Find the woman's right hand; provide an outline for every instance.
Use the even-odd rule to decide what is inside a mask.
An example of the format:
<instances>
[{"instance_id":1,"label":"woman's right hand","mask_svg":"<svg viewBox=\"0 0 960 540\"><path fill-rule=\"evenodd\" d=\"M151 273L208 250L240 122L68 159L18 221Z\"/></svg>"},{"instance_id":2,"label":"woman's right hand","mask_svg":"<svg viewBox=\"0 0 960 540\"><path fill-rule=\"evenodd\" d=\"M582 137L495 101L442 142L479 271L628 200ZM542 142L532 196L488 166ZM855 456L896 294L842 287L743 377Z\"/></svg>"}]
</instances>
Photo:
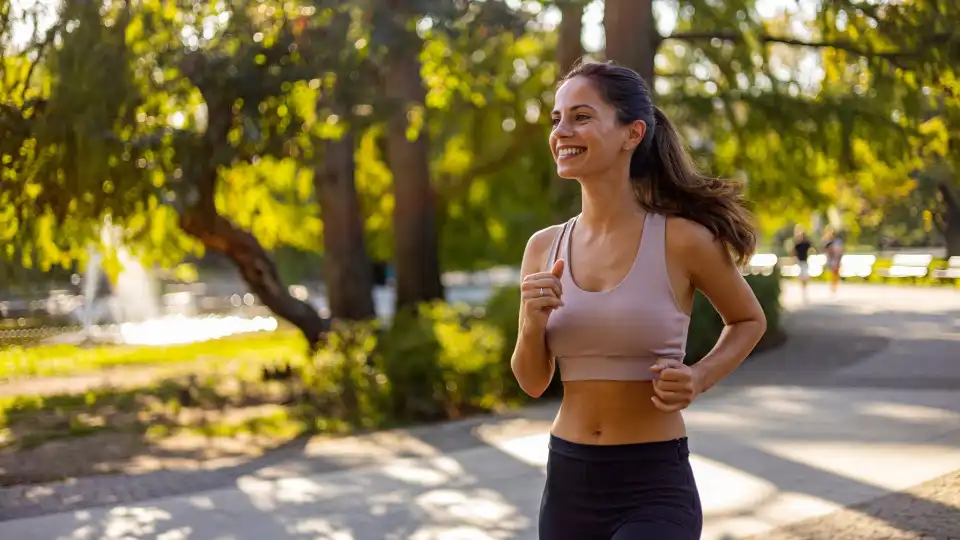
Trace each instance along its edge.
<instances>
[{"instance_id":1,"label":"woman's right hand","mask_svg":"<svg viewBox=\"0 0 960 540\"><path fill-rule=\"evenodd\" d=\"M548 318L552 311L563 306L561 278L565 264L564 259L557 259L552 269L548 272L538 272L525 276L521 284L521 296L523 319L522 331L541 333L545 331Z\"/></svg>"}]
</instances>

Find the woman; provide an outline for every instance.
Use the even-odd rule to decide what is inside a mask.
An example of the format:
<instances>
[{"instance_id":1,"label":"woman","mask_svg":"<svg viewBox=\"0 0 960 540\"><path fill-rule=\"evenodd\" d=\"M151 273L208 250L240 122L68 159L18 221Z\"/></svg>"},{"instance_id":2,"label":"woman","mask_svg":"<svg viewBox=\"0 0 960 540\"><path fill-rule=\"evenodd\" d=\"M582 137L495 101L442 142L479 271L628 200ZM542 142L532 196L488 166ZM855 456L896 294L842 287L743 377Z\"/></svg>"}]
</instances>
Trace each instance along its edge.
<instances>
[{"instance_id":1,"label":"woman","mask_svg":"<svg viewBox=\"0 0 960 540\"><path fill-rule=\"evenodd\" d=\"M826 260L825 266L830 273L830 288L831 292L836 294L840 277L840 268L844 250L842 241L831 226L826 226L823 237L824 249Z\"/></svg>"},{"instance_id":2,"label":"woman","mask_svg":"<svg viewBox=\"0 0 960 540\"><path fill-rule=\"evenodd\" d=\"M733 370L755 346L765 329L765 316L735 262L746 262L754 249L755 235L734 185L698 174L675 129L653 104L645 83L635 72L611 63L589 63L576 66L557 89L550 144L560 177L578 180L582 189L582 213L566 223L537 232L529 240L522 260L522 304L519 320L519 335L511 364L518 383L530 396L539 397L551 381L556 360L564 386L564 397L551 431L547 474L539 521L540 540L682 540L699 538L702 524L700 501L688 459L686 432L680 411ZM692 368L682 364L694 290L700 289L718 309L726 325L715 348Z\"/></svg>"},{"instance_id":3,"label":"woman","mask_svg":"<svg viewBox=\"0 0 960 540\"><path fill-rule=\"evenodd\" d=\"M795 258L799 269L799 279L801 284L803 300L807 301L807 285L810 279L808 261L810 252L816 253L816 251L806 234L802 226L798 224L795 226L793 242L794 243L793 252Z\"/></svg>"}]
</instances>

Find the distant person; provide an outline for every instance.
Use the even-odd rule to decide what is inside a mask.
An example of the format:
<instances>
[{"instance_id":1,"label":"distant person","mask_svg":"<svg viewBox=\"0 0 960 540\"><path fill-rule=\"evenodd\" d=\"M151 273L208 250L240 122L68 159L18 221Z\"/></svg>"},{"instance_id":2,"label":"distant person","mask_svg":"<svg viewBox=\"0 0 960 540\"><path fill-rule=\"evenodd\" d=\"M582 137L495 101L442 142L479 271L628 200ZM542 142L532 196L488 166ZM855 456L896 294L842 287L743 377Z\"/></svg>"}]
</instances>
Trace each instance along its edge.
<instances>
[{"instance_id":1,"label":"distant person","mask_svg":"<svg viewBox=\"0 0 960 540\"><path fill-rule=\"evenodd\" d=\"M824 250L826 257L826 268L830 273L830 289L832 293L837 293L838 285L840 278L840 268L841 262L844 252L844 245L842 240L837 234L832 227L827 226L825 230L823 238Z\"/></svg>"},{"instance_id":2,"label":"distant person","mask_svg":"<svg viewBox=\"0 0 960 540\"><path fill-rule=\"evenodd\" d=\"M810 278L808 262L809 254L816 251L801 225L797 225L794 230L793 247L793 254L796 260L799 270L799 279L801 283L802 293L805 301L807 298L807 285Z\"/></svg>"},{"instance_id":3,"label":"distant person","mask_svg":"<svg viewBox=\"0 0 960 540\"><path fill-rule=\"evenodd\" d=\"M755 232L736 185L698 173L674 126L652 102L646 82L634 71L609 62L576 65L557 89L549 143L560 177L580 182L583 211L565 223L540 230L529 239L522 259L522 299L518 337L510 365L521 388L535 398L543 394L558 367L564 388L561 406L551 430L546 478L539 518L539 540L699 540L702 528L701 502L690 464L688 442L681 410L735 369L752 350L766 330L765 315L737 265L748 260L755 248ZM684 365L685 347L695 289L704 292L727 324L715 348L695 366Z\"/></svg>"}]
</instances>

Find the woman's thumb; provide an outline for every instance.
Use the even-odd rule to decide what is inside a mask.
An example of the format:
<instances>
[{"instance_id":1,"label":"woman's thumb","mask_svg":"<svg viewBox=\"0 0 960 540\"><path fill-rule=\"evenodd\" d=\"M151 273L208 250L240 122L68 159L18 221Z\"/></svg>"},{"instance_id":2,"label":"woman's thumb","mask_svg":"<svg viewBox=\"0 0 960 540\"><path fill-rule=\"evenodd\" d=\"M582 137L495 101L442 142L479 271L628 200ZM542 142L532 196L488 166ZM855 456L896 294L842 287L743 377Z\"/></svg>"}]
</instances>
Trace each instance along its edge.
<instances>
[{"instance_id":1,"label":"woman's thumb","mask_svg":"<svg viewBox=\"0 0 960 540\"><path fill-rule=\"evenodd\" d=\"M566 262L562 259L557 259L554 264L551 272L555 277L560 278L562 275L564 268Z\"/></svg>"}]
</instances>

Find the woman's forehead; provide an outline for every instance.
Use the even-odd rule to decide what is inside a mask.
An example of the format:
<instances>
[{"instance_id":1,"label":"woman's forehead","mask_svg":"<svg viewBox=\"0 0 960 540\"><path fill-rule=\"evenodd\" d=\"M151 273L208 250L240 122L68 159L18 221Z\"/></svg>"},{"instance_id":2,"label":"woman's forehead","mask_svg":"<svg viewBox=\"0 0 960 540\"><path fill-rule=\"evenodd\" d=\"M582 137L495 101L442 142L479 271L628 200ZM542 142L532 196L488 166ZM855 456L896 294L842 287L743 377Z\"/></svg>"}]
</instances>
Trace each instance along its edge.
<instances>
[{"instance_id":1,"label":"woman's forehead","mask_svg":"<svg viewBox=\"0 0 960 540\"><path fill-rule=\"evenodd\" d=\"M585 77L575 77L564 82L557 91L555 97L555 112L566 110L571 110L575 108L585 106L598 111L610 107L604 102L600 93L592 82Z\"/></svg>"}]
</instances>

